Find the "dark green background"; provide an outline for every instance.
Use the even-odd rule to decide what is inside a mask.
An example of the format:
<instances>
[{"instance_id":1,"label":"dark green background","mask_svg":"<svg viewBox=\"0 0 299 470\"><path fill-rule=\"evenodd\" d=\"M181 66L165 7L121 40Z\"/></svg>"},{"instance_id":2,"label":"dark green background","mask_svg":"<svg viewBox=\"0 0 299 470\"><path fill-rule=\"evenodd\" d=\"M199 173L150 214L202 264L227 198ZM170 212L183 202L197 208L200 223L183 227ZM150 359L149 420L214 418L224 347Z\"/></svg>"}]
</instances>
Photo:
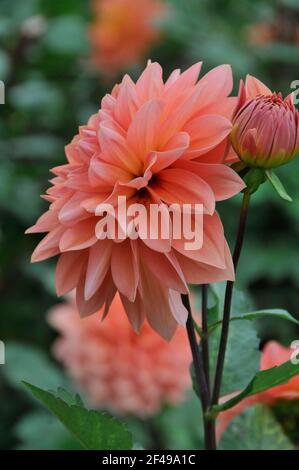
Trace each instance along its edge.
<instances>
[{"instance_id":1,"label":"dark green background","mask_svg":"<svg viewBox=\"0 0 299 470\"><path fill-rule=\"evenodd\" d=\"M64 147L77 131L78 125L85 123L89 115L98 109L101 97L114 85L101 79L101 72L91 69L88 58L90 49L87 32L91 14L88 0L0 0L0 77L6 84L6 104L0 107L0 337L15 350L17 367L20 374L45 355L46 366L42 363L41 374L36 373L36 379L41 386L45 377L58 373L49 352L54 335L45 321L46 311L57 302L54 290L53 275L54 264L53 260L30 266L30 256L39 236L24 236L24 231L48 206L38 197L48 187L49 168L64 162ZM272 1L234 0L169 0L171 14L162 24L163 38L142 61L129 71L133 77L137 76L149 57L160 62L167 73L176 67L184 68L199 60L204 60L204 72L221 63L230 63L233 67L236 92L239 79L249 72L263 80L274 90L290 93L290 83L299 77L299 41L295 45L292 29L299 31L299 5L297 0ZM282 202L267 184L254 196L249 220L248 235L241 261L239 285L249 290L258 308L267 307L285 307L299 319L299 258L298 247L299 225L299 159L277 171L295 202L289 204ZM61 448L75 445L62 429L33 403L18 385L14 372L4 374L5 365L0 367L0 447ZM196 431L192 432L192 412L167 410L162 415L144 424L132 419L132 427L137 429L141 441L150 445L194 447ZM262 341L275 337L286 345L299 336L299 330L283 322L266 320L259 325ZM269 45L251 45L248 30L254 23L274 21L281 26L281 31ZM232 243L240 200L238 196L233 200L219 206L224 222L229 242ZM285 422L290 435L299 441L295 403L279 410L279 418ZM37 17L44 25L44 33L31 39L23 32L28 18ZM167 420L179 421L182 429L189 429L179 434L165 432Z\"/></svg>"}]
</instances>

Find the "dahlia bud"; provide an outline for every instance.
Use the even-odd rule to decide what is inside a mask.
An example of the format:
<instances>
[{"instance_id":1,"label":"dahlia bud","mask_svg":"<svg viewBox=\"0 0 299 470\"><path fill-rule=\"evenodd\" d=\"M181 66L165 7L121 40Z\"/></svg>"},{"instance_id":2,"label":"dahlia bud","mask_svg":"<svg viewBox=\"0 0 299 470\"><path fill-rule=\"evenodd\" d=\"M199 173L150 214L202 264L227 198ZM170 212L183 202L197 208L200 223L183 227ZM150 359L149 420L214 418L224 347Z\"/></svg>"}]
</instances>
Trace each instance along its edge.
<instances>
[{"instance_id":1,"label":"dahlia bud","mask_svg":"<svg viewBox=\"0 0 299 470\"><path fill-rule=\"evenodd\" d=\"M249 166L267 169L278 167L290 161L296 154L299 150L299 114L294 105L290 96L285 99L283 99L281 94L274 93L267 95L259 95L249 100L239 109L234 118L233 123L233 128L231 134L231 141L234 149L241 160Z\"/></svg>"}]
</instances>

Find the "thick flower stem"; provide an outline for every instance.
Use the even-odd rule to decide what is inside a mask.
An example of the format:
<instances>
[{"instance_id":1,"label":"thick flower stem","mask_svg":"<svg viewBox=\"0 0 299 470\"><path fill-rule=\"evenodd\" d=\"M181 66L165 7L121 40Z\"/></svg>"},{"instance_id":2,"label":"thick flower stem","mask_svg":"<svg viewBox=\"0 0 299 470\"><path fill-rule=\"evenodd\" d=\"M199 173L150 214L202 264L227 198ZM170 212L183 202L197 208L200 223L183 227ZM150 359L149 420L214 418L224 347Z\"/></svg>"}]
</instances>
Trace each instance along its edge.
<instances>
[{"instance_id":1,"label":"thick flower stem","mask_svg":"<svg viewBox=\"0 0 299 470\"><path fill-rule=\"evenodd\" d=\"M221 385L223 373L225 356L227 344L229 329L231 306L234 283L233 281L228 281L226 287L223 316L221 335L218 354L212 400L212 405L217 405L219 398L221 389ZM236 272L243 244L250 200L250 191L244 190L243 199L241 208L239 224L235 248L233 255L233 261Z\"/></svg>"},{"instance_id":2,"label":"thick flower stem","mask_svg":"<svg viewBox=\"0 0 299 470\"><path fill-rule=\"evenodd\" d=\"M202 353L204 370L206 379L209 396L210 398L210 379L209 356L209 352L208 329L208 291L209 287L207 284L203 284L201 288L202 290L202 337L201 339Z\"/></svg>"},{"instance_id":3,"label":"thick flower stem","mask_svg":"<svg viewBox=\"0 0 299 470\"><path fill-rule=\"evenodd\" d=\"M194 328L194 324L188 295L182 295L182 301L188 312L187 327L187 332L193 359L195 377L198 385L198 389L200 396L203 415L204 436L205 442L205 450L215 450L216 446L213 429L213 425L212 421L208 420L206 416L210 401L209 391L205 374L203 360L201 352L196 336Z\"/></svg>"}]
</instances>

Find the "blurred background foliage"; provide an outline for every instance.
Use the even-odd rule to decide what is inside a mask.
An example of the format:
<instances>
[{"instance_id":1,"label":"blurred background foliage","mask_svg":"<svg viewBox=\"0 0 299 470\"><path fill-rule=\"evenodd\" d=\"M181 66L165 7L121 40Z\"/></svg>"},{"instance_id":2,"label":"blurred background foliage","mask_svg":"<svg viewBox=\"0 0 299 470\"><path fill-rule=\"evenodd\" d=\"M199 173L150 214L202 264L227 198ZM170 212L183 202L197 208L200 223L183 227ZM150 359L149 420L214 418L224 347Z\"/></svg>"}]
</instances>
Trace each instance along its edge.
<instances>
[{"instance_id":1,"label":"blurred background foliage","mask_svg":"<svg viewBox=\"0 0 299 470\"><path fill-rule=\"evenodd\" d=\"M47 204L37 197L46 190L50 168L64 162L64 147L90 115L99 108L101 98L113 85L115 78L110 81L91 65L88 29L92 16L89 2L85 0L14 0L0 0L0 78L6 84L6 103L0 108L0 337L6 344L11 366L0 366L0 448L76 448L76 444L55 420L33 402L22 389L19 382L22 376L41 386L63 385L67 380L59 366L52 359L50 353L54 335L45 321L46 311L57 302L54 289L54 260L30 266L30 255L37 241L36 237L25 237L24 232L46 208ZM168 0L168 14L161 20L162 38L143 59L128 70L132 77L137 77L149 57L159 61L167 73L176 67L184 68L199 60L204 60L204 71L221 63L230 63L233 67L236 92L239 79L249 73L257 76L275 90L289 94L291 81L299 79L299 5L297 0L243 0L239 2L231 0ZM299 159L278 171L294 201L291 205L278 199L267 183L253 198L247 238L240 266L239 285L249 291L257 308L272 307L286 308L299 320L299 266L298 247L299 225ZM195 448L199 433L193 411L198 408L192 393L186 406L177 409L167 408L158 416L146 422L131 418L130 425L143 445L170 448ZM299 330L291 322L264 320L257 326L262 343L272 337L286 345L299 336ZM275 412L291 436L299 442L298 421L298 405L290 404L291 412L279 407ZM239 197L219 206L231 244L236 227Z\"/></svg>"}]
</instances>

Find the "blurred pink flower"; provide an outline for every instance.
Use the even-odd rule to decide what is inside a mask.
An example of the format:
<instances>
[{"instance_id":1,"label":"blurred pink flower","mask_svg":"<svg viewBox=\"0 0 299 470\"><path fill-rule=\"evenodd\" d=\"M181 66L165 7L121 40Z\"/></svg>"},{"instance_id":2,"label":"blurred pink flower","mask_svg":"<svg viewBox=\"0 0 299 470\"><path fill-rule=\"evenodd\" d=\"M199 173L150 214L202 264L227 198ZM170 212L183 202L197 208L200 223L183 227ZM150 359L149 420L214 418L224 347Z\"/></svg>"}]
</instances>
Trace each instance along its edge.
<instances>
[{"instance_id":1,"label":"blurred pink flower","mask_svg":"<svg viewBox=\"0 0 299 470\"><path fill-rule=\"evenodd\" d=\"M275 31L273 25L269 22L261 22L250 25L247 31L248 39L249 44L255 46L264 46L272 43L276 41L276 37Z\"/></svg>"},{"instance_id":2,"label":"blurred pink flower","mask_svg":"<svg viewBox=\"0 0 299 470\"><path fill-rule=\"evenodd\" d=\"M159 0L93 0L92 4L95 15L95 18L90 28L90 37L92 48L92 57L95 64L100 67L104 75L111 75L134 64L143 58L150 46L159 39L160 35L158 21L165 15L166 5Z\"/></svg>"},{"instance_id":3,"label":"blurred pink flower","mask_svg":"<svg viewBox=\"0 0 299 470\"><path fill-rule=\"evenodd\" d=\"M60 254L56 274L57 294L63 295L76 287L77 308L82 316L93 314L104 305L107 312L116 291L120 292L121 299L133 328L138 331L146 317L151 326L165 338L171 338L178 323L185 325L187 314L179 294L188 292L187 283L199 284L234 279L234 271L230 252L224 236L222 224L215 208L215 203L231 197L243 189L244 183L234 171L225 164L225 150L231 126L230 120L236 103L235 98L228 97L232 89L232 76L230 66L224 65L213 69L197 82L201 64L196 64L183 73L176 69L164 84L162 77L162 67L157 63L149 63L136 84L126 75L120 85L116 85L111 93L104 97L100 111L90 118L87 125L80 127L79 133L66 148L67 163L51 170L56 176L51 180L52 186L44 197L50 204L50 208L26 233L49 232L32 254L32 263ZM105 228L98 208L107 202L118 209L118 196L124 197L128 206L138 202L146 209L151 229L153 224L149 216L150 204L162 205L172 221L171 204L202 204L204 210L203 223L203 247L197 250L185 249L186 238L164 238L159 227L158 238L102 239ZM127 228L133 225L138 233L137 218L132 216L127 222Z\"/></svg>"},{"instance_id":4,"label":"blurred pink flower","mask_svg":"<svg viewBox=\"0 0 299 470\"><path fill-rule=\"evenodd\" d=\"M269 405L273 404L280 399L290 400L295 399L299 399L299 376L292 377L288 383L276 386L265 391L249 397L242 401L234 407L224 412L220 413L217 423L217 435L219 439L233 418L241 414L245 408L259 403ZM270 341L265 346L262 352L260 366L260 370L266 370L282 364L290 360L293 350L284 347L275 341ZM222 398L221 402L223 403L238 393L238 392Z\"/></svg>"},{"instance_id":5,"label":"blurred pink flower","mask_svg":"<svg viewBox=\"0 0 299 470\"><path fill-rule=\"evenodd\" d=\"M176 333L170 342L166 342L145 322L139 335L134 333L124 313L120 298L118 294L113 301L109 317L102 323L100 319L103 310L96 316L80 319L74 302L70 301L53 308L49 315L49 323L61 334L54 344L54 354L57 359L62 362L70 375L86 394L92 404L101 407L110 409L119 414L134 414L142 417L155 414L164 402L175 404L184 398L186 392L191 386L191 380L189 376L189 366L192 360L185 330L181 326L177 329Z\"/></svg>"},{"instance_id":6,"label":"blurred pink flower","mask_svg":"<svg viewBox=\"0 0 299 470\"><path fill-rule=\"evenodd\" d=\"M262 168L275 168L288 162L299 152L299 114L293 103L292 94L284 99L280 93L272 93L271 90L256 78L248 75L246 79L245 88L241 81L239 96L239 103L237 107L237 112L233 121L233 128L231 134L231 140L234 150L241 160L250 166Z\"/></svg>"}]
</instances>

